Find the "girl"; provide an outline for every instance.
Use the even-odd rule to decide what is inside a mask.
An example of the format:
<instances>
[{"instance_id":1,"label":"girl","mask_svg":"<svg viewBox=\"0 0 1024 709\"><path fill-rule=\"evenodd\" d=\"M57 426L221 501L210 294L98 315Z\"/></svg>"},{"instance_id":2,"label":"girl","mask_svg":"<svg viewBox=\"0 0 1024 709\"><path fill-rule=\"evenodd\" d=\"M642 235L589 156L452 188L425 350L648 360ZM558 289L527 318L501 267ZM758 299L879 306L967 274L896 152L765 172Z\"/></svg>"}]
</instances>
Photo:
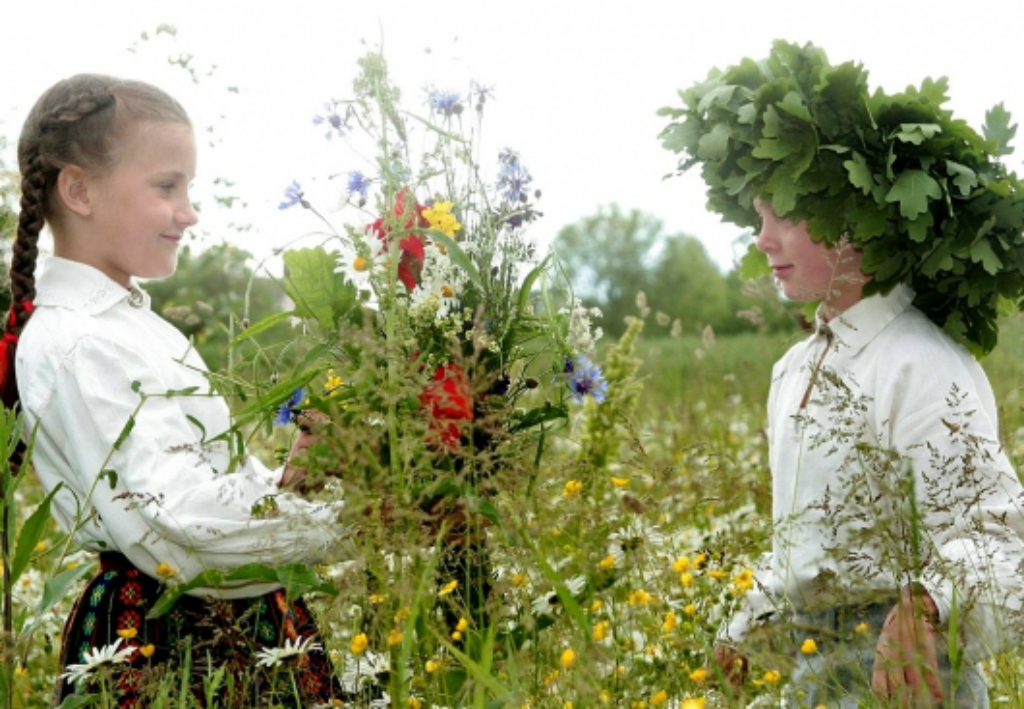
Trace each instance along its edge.
<instances>
[{"instance_id":1,"label":"girl","mask_svg":"<svg viewBox=\"0 0 1024 709\"><path fill-rule=\"evenodd\" d=\"M867 92L866 74L853 63L832 67L818 48L777 42L764 62L745 61L683 93L684 109L665 109L677 119L663 134L667 147L686 153L681 169L701 162L711 207L738 224L759 227L756 246L788 299L818 303L814 334L793 346L774 368L768 406L768 443L773 492L772 547L757 573L757 585L722 632L715 656L723 675L739 687L759 638L792 656L788 706L858 707L878 699L886 706L988 707L988 695L978 662L1019 642L1024 610L1018 577L1024 566L1024 489L999 443L997 405L985 373L964 342L983 354L995 344L995 309L1001 295L1019 303L1024 293L1015 252L1023 246L1024 194L996 158L1010 149L976 134L942 108L944 83L929 81L898 96Z\"/></svg>"},{"instance_id":2,"label":"girl","mask_svg":"<svg viewBox=\"0 0 1024 709\"><path fill-rule=\"evenodd\" d=\"M181 334L151 311L149 298L134 279L167 277L174 272L180 240L197 219L188 194L196 169L196 145L190 120L181 106L163 91L143 83L93 75L78 75L57 83L40 98L26 119L17 150L22 180L21 209L10 274L13 300L4 341L4 402L22 409L26 436L34 438L33 465L46 490L59 489L53 501L54 516L83 548L100 553L100 570L80 596L64 629L60 667L86 663L87 650L114 645L130 651L127 664L114 666L120 706L148 705L146 692L166 670L190 661L195 687L221 666L235 679L232 706L258 706L273 689L268 678L278 667L259 672L254 654L266 649L300 646L293 688L275 701L327 702L338 693L329 663L319 646L317 629L304 602L287 598L275 583L242 581L189 591L165 616L150 620L146 614L167 584L186 582L207 570L228 570L249 563L321 562L343 534L336 509L308 502L287 490L302 479L302 471L290 465L273 472L251 457L233 457L227 442L231 426L227 405L211 386L204 363ZM37 269L37 240L45 222L53 233L55 254ZM60 679L57 700L89 684ZM310 443L303 435L293 449L293 456Z\"/></svg>"}]
</instances>

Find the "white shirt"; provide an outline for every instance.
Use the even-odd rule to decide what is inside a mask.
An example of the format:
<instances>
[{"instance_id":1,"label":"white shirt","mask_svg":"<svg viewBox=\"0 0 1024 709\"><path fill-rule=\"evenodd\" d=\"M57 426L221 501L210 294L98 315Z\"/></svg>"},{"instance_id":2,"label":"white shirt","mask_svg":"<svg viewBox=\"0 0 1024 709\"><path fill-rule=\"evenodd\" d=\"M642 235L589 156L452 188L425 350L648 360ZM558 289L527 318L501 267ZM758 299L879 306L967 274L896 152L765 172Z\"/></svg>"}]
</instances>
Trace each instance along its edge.
<instances>
[{"instance_id":1,"label":"white shirt","mask_svg":"<svg viewBox=\"0 0 1024 709\"><path fill-rule=\"evenodd\" d=\"M769 455L773 481L773 549L756 575L761 588L747 596L744 607L725 630L725 640L741 640L753 620L772 610L802 610L868 603L893 594L910 581L923 582L946 620L956 604L968 661L975 661L997 651L1018 636L1009 624L1021 625L1021 573L1024 569L1024 489L998 442L997 405L985 373L973 357L912 305L913 292L901 285L887 295L866 298L826 325L832 340L820 331L794 346L774 367L769 400ZM915 547L908 480L913 480L914 499L920 521L916 553Z\"/></svg>"},{"instance_id":2,"label":"white shirt","mask_svg":"<svg viewBox=\"0 0 1024 709\"><path fill-rule=\"evenodd\" d=\"M226 402L211 387L204 362L180 333L151 310L149 298L135 284L130 292L90 266L52 256L40 268L34 312L19 340L15 362L27 436L35 436L32 462L46 490L64 484L53 500L54 516L85 549L120 551L140 570L153 577L161 563L175 571L174 580L187 581L206 569L230 569L253 561L274 565L295 561L322 562L342 535L337 507L314 503L278 490L279 471L271 471L257 460L236 451L235 461L226 439L232 423ZM274 585L243 583L216 588L217 595L228 598L260 595L273 589ZM275 494L278 514L259 518L252 513L254 503Z\"/></svg>"}]
</instances>

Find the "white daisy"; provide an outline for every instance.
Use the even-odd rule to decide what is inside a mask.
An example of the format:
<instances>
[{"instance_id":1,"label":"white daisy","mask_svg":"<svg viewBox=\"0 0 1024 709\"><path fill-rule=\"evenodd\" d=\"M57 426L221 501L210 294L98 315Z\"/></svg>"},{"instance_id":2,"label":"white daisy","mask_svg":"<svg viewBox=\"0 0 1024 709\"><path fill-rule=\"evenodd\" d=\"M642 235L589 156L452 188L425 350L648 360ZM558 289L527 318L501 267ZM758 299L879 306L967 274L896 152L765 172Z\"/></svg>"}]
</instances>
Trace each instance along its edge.
<instances>
[{"instance_id":1,"label":"white daisy","mask_svg":"<svg viewBox=\"0 0 1024 709\"><path fill-rule=\"evenodd\" d=\"M257 653L257 665L267 667L276 667L283 661L294 657L303 656L312 651L321 651L323 648L321 644L313 641L313 636L305 638L299 638L294 641L290 639L286 640L283 648L264 648Z\"/></svg>"},{"instance_id":2,"label":"white daisy","mask_svg":"<svg viewBox=\"0 0 1024 709\"><path fill-rule=\"evenodd\" d=\"M124 638L119 638L112 644L96 649L86 650L83 664L69 664L66 672L60 675L60 679L66 679L69 684L74 684L89 677L94 671L105 665L122 664L128 661L135 651L134 647L119 649Z\"/></svg>"},{"instance_id":3,"label":"white daisy","mask_svg":"<svg viewBox=\"0 0 1024 709\"><path fill-rule=\"evenodd\" d=\"M549 614L561 607L561 601L556 591L551 591L534 599L532 603L532 607L535 614L542 615ZM586 578L583 576L575 576L565 581L565 585L570 595L576 599L586 586Z\"/></svg>"}]
</instances>

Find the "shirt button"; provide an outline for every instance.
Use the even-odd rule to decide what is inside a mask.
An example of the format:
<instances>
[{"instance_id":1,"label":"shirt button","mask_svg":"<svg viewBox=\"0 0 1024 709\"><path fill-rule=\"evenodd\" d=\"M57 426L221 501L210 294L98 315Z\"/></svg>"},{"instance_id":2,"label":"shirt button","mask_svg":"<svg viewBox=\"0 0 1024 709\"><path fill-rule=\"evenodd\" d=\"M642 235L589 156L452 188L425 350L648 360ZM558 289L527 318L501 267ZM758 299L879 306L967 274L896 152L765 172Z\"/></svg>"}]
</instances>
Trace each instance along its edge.
<instances>
[{"instance_id":1,"label":"shirt button","mask_svg":"<svg viewBox=\"0 0 1024 709\"><path fill-rule=\"evenodd\" d=\"M141 308L144 304L144 297L142 291L134 287L130 289L127 301L130 306L136 308Z\"/></svg>"}]
</instances>

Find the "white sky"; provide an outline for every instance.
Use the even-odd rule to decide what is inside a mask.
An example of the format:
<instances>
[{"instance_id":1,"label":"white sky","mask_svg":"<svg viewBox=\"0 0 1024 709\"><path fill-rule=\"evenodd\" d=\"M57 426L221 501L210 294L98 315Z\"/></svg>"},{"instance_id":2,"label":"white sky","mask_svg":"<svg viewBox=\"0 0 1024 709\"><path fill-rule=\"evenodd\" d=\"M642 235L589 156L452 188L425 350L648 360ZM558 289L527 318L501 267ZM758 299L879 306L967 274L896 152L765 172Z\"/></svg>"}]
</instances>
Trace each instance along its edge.
<instances>
[{"instance_id":1,"label":"white sky","mask_svg":"<svg viewBox=\"0 0 1024 709\"><path fill-rule=\"evenodd\" d=\"M10 143L4 157L13 166L13 145L24 116L38 95L56 80L76 72L93 71L150 80L177 96L215 147L201 145L199 199L215 176L234 180L249 208L230 217L254 226L240 235L207 211L199 229L210 239L229 238L261 257L316 225L307 213L277 211L285 186L297 178L311 195L330 201L344 186L324 179L329 174L364 168L336 141L328 143L310 120L330 98L349 98L356 58L383 39L387 59L406 96L405 107L419 110L425 84L464 91L472 79L495 89L496 100L486 105L484 140L517 149L544 195L539 206L546 216L531 227L534 238L545 244L559 229L611 203L648 212L664 221L668 233L685 232L702 239L714 259L728 268L739 230L706 213L699 174L662 181L676 161L655 139L665 122L655 110L676 103L677 91L705 77L709 69L737 63L742 57L764 58L776 37L825 48L833 64L856 59L869 71L871 85L896 90L930 77L948 76L953 111L979 129L987 109L1002 101L1017 121L1024 117L1019 0L979 0L970 4L940 0L803 0L691 2L687 0L516 0L501 3L490 0L327 0L280 2L96 0L12 0L0 12L4 68L0 74L0 132ZM188 53L199 70L217 65L215 74L195 85L166 59ZM138 39L164 22L176 26L178 35ZM1023 173L1024 130L1008 166Z\"/></svg>"}]
</instances>

